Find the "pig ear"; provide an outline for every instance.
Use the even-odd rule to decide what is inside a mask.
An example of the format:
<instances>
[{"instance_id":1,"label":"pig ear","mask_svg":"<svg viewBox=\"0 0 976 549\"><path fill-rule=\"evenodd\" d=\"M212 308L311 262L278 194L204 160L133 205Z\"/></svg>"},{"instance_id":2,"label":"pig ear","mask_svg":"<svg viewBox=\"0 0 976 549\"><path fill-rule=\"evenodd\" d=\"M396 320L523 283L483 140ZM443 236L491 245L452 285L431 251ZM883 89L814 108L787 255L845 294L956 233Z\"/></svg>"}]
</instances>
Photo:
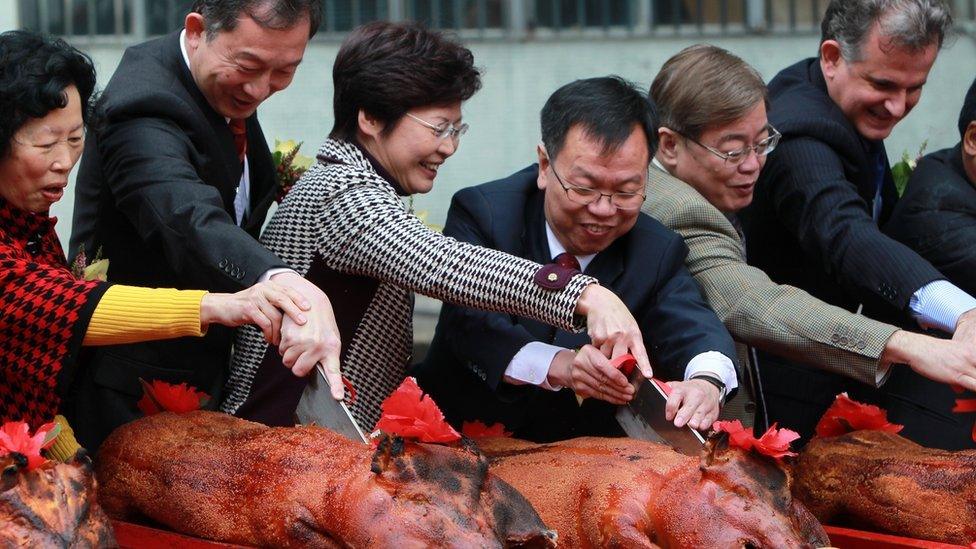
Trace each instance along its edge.
<instances>
[{"instance_id":1,"label":"pig ear","mask_svg":"<svg viewBox=\"0 0 976 549\"><path fill-rule=\"evenodd\" d=\"M5 492L15 487L17 484L20 477L19 472L21 467L19 463L12 459L2 459L6 463L0 471L0 493Z\"/></svg>"}]
</instances>

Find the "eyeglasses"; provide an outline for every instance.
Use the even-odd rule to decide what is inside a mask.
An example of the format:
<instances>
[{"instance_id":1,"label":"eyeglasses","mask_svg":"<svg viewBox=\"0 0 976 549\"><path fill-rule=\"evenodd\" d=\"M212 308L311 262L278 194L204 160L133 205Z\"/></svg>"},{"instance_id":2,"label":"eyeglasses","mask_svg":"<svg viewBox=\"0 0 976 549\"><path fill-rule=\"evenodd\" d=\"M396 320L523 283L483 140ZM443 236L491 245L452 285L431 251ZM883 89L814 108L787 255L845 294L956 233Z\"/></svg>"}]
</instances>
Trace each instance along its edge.
<instances>
[{"instance_id":1,"label":"eyeglasses","mask_svg":"<svg viewBox=\"0 0 976 549\"><path fill-rule=\"evenodd\" d=\"M680 132L675 132L680 135L704 148L716 156L723 159L728 164L737 166L747 159L752 152L756 153L757 157L761 157L769 154L776 148L782 136L777 130L771 126L767 126L770 135L754 145L728 152L723 152L702 143Z\"/></svg>"},{"instance_id":2,"label":"eyeglasses","mask_svg":"<svg viewBox=\"0 0 976 549\"><path fill-rule=\"evenodd\" d=\"M645 195L641 193L633 193L619 192L607 194L591 188L565 184L556 171L554 164L550 158L549 165L557 180L566 193L568 198L574 202L583 205L588 205L598 201L603 197L608 197L612 206L622 210L635 210L639 209L645 200Z\"/></svg>"},{"instance_id":3,"label":"eyeglasses","mask_svg":"<svg viewBox=\"0 0 976 549\"><path fill-rule=\"evenodd\" d=\"M454 126L453 124L446 122L440 125L434 125L408 112L405 115L434 131L434 135L439 139L451 138L455 143L459 142L461 136L465 134L470 126L466 122L458 126Z\"/></svg>"}]
</instances>

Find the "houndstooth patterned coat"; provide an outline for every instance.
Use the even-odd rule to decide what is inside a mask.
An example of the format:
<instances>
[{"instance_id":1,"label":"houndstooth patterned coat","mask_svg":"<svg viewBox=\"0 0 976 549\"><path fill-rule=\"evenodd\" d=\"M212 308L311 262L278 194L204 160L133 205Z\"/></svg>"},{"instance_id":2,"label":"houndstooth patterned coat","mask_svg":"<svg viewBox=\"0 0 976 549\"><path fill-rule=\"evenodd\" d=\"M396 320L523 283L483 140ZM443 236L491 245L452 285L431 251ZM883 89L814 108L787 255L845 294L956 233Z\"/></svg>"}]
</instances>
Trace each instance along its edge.
<instances>
[{"instance_id":1,"label":"houndstooth patterned coat","mask_svg":"<svg viewBox=\"0 0 976 549\"><path fill-rule=\"evenodd\" d=\"M575 304L585 287L596 280L577 273L562 290L546 290L532 280L541 265L499 252L462 243L429 229L407 210L391 184L378 174L356 145L329 138L318 151L317 161L285 197L262 236L261 242L304 277L315 259L323 260L328 267L344 274L366 276L379 282L350 341L343 341L342 371L359 392L349 409L363 428L371 428L379 418L381 402L401 383L411 356L413 291L463 306L532 317L565 330L581 331L581 320L574 315ZM268 346L258 328L250 326L239 329L223 411L233 414L246 399Z\"/></svg>"}]
</instances>

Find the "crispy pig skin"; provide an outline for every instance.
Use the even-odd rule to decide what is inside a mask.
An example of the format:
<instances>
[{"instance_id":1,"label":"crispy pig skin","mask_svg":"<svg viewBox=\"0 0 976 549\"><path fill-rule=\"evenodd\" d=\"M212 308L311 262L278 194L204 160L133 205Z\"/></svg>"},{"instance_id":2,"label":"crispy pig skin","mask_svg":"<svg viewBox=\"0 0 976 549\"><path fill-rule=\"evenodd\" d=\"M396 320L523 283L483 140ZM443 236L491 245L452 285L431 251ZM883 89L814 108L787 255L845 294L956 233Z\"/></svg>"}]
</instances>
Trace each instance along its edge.
<instances>
[{"instance_id":1,"label":"crispy pig skin","mask_svg":"<svg viewBox=\"0 0 976 549\"><path fill-rule=\"evenodd\" d=\"M60 547L73 549L115 547L115 540L109 519L96 502L96 486L90 458L81 450L70 463L47 463L32 471L26 470L26 460L22 456L10 454L0 457L0 547Z\"/></svg>"},{"instance_id":2,"label":"crispy pig skin","mask_svg":"<svg viewBox=\"0 0 976 549\"><path fill-rule=\"evenodd\" d=\"M97 474L102 484L100 500L111 517L127 520L151 519L176 531L209 539L249 545L286 547L554 547L556 534L547 530L526 499L488 472L487 459L471 449L405 442L398 438L384 438L375 449L316 426L272 428L214 412L198 411L180 415L162 413L138 420L116 430L103 445L98 456Z\"/></svg>"},{"instance_id":3,"label":"crispy pig skin","mask_svg":"<svg viewBox=\"0 0 976 549\"><path fill-rule=\"evenodd\" d=\"M896 434L874 430L863 430L828 438L815 438L805 446L796 464L794 494L824 523L850 526L861 529L888 533L920 539L967 545L976 539L976 450L949 451L922 447Z\"/></svg>"},{"instance_id":4,"label":"crispy pig skin","mask_svg":"<svg viewBox=\"0 0 976 549\"><path fill-rule=\"evenodd\" d=\"M559 532L560 546L579 548L615 547L619 548L684 547L734 548L748 547L781 548L817 547L829 545L827 535L813 516L790 496L789 475L783 466L769 459L727 447L725 435L711 441L700 458L681 455L666 445L623 438L582 438L545 445L504 438L478 440L480 448L491 457L491 469L528 498L547 524Z\"/></svg>"}]
</instances>

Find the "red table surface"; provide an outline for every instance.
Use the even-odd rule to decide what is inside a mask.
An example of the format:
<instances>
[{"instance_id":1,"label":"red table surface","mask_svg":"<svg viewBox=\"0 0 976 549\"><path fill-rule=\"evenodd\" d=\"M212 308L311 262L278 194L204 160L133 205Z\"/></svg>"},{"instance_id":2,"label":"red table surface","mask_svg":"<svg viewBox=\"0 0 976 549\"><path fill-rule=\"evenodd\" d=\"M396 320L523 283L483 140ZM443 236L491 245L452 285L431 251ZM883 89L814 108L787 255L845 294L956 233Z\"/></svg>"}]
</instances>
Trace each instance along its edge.
<instances>
[{"instance_id":1,"label":"red table surface","mask_svg":"<svg viewBox=\"0 0 976 549\"><path fill-rule=\"evenodd\" d=\"M145 526L113 520L116 538L120 549L169 549L177 546L183 549L245 549L244 546L211 541ZM913 548L936 549L959 549L963 546L907 538L836 527L825 527L833 546L843 549L892 549Z\"/></svg>"},{"instance_id":2,"label":"red table surface","mask_svg":"<svg viewBox=\"0 0 976 549\"><path fill-rule=\"evenodd\" d=\"M843 549L892 549L913 548L936 549L966 549L962 546L938 542L914 539L891 535L868 532L838 527L824 526L833 546Z\"/></svg>"},{"instance_id":3,"label":"red table surface","mask_svg":"<svg viewBox=\"0 0 976 549\"><path fill-rule=\"evenodd\" d=\"M212 541L188 536L160 529L114 520L113 525L117 542L120 549L171 549L177 547L181 549L246 549L245 546Z\"/></svg>"}]
</instances>

